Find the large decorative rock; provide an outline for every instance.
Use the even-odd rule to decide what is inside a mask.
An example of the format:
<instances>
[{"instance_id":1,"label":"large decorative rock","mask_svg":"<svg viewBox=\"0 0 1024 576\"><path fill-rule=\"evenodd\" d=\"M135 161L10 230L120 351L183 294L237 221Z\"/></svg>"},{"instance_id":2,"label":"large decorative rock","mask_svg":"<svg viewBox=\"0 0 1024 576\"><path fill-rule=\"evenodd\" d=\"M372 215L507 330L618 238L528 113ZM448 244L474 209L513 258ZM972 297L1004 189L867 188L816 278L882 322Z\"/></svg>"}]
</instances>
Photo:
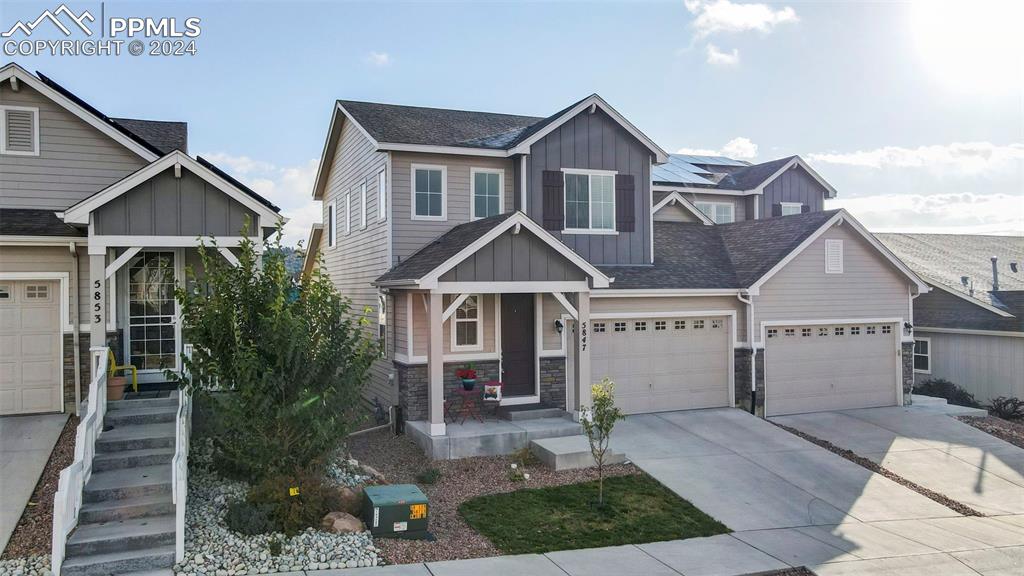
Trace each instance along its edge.
<instances>
[{"instance_id":1,"label":"large decorative rock","mask_svg":"<svg viewBox=\"0 0 1024 576\"><path fill-rule=\"evenodd\" d=\"M361 514L363 502L363 490L361 486L354 487L342 486L337 489L341 502L341 510L358 518Z\"/></svg>"},{"instance_id":2,"label":"large decorative rock","mask_svg":"<svg viewBox=\"0 0 1024 576\"><path fill-rule=\"evenodd\" d=\"M328 513L322 520L321 525L321 530L336 534L356 533L365 531L365 527L362 521L346 512L337 511Z\"/></svg>"},{"instance_id":3,"label":"large decorative rock","mask_svg":"<svg viewBox=\"0 0 1024 576\"><path fill-rule=\"evenodd\" d=\"M374 483L379 484L387 484L386 478L383 474L374 468L365 464L360 465L366 475L370 476Z\"/></svg>"}]
</instances>

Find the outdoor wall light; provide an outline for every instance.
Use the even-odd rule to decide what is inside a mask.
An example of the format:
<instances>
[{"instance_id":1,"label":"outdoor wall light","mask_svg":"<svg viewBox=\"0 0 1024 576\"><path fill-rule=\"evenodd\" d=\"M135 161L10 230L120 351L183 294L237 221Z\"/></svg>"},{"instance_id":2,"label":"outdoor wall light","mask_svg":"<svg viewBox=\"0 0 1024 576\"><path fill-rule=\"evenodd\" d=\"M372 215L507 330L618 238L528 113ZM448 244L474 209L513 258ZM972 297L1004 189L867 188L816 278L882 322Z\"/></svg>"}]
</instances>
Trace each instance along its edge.
<instances>
[{"instance_id":1,"label":"outdoor wall light","mask_svg":"<svg viewBox=\"0 0 1024 576\"><path fill-rule=\"evenodd\" d=\"M563 331L563 327L564 328L562 321L559 319L554 320L554 325L556 330L560 335Z\"/></svg>"}]
</instances>

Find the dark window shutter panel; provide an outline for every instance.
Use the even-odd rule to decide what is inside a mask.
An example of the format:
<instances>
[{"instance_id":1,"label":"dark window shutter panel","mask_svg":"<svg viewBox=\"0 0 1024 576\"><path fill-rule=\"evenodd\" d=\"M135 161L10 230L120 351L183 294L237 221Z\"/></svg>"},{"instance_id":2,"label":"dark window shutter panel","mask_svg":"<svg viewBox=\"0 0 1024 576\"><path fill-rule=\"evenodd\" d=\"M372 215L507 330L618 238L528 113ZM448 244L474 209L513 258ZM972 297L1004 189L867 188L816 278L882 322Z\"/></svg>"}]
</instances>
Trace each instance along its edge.
<instances>
[{"instance_id":1,"label":"dark window shutter panel","mask_svg":"<svg viewBox=\"0 0 1024 576\"><path fill-rule=\"evenodd\" d=\"M616 211L616 229L621 232L631 232L635 231L635 223L636 219L635 210L635 190L634 175L620 174L615 176L615 191L616 197L615 201Z\"/></svg>"},{"instance_id":2,"label":"dark window shutter panel","mask_svg":"<svg viewBox=\"0 0 1024 576\"><path fill-rule=\"evenodd\" d=\"M544 228L548 230L562 230L564 226L564 179L561 171L551 171L545 170L542 174L543 211L542 218Z\"/></svg>"},{"instance_id":3,"label":"dark window shutter panel","mask_svg":"<svg viewBox=\"0 0 1024 576\"><path fill-rule=\"evenodd\" d=\"M774 217L781 216L782 214L782 208L781 203L776 203L772 204L772 216Z\"/></svg>"},{"instance_id":4,"label":"dark window shutter panel","mask_svg":"<svg viewBox=\"0 0 1024 576\"><path fill-rule=\"evenodd\" d=\"M810 211L810 206L806 204L805 204L801 206L801 213L809 213Z\"/></svg>"}]
</instances>

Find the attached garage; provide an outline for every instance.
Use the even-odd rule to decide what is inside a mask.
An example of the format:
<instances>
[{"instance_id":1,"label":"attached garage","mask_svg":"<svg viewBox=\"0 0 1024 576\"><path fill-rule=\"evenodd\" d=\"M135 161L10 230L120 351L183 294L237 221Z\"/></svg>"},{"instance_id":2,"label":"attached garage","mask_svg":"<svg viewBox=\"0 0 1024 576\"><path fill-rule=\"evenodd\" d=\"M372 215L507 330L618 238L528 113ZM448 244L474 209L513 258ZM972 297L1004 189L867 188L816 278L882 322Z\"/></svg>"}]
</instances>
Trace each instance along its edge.
<instances>
[{"instance_id":1,"label":"attached garage","mask_svg":"<svg viewBox=\"0 0 1024 576\"><path fill-rule=\"evenodd\" d=\"M55 281L18 280L14 281L0 281L0 415L57 412L62 410L62 345L59 283Z\"/></svg>"},{"instance_id":2,"label":"attached garage","mask_svg":"<svg viewBox=\"0 0 1024 576\"><path fill-rule=\"evenodd\" d=\"M608 376L615 382L616 403L626 414L689 409L731 406L732 344L732 316L641 317L633 318L599 318L595 316L592 325L591 377L596 381Z\"/></svg>"},{"instance_id":3,"label":"attached garage","mask_svg":"<svg viewBox=\"0 0 1024 576\"><path fill-rule=\"evenodd\" d=\"M765 415L770 416L798 413L898 405L902 399L902 379L898 325L893 323L860 323L855 324L773 325L766 328L764 336L765 386Z\"/></svg>"}]
</instances>

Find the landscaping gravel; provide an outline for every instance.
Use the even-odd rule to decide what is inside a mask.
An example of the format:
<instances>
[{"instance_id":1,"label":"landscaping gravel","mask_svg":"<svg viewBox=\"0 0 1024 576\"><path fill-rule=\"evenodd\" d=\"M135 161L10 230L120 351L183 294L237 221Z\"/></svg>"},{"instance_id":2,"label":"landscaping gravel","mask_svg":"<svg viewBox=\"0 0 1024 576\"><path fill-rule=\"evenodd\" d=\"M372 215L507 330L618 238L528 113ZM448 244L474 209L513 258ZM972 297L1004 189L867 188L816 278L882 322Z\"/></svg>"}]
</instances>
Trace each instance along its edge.
<instances>
[{"instance_id":1,"label":"landscaping gravel","mask_svg":"<svg viewBox=\"0 0 1024 576\"><path fill-rule=\"evenodd\" d=\"M1024 421L1013 421L1007 420L994 416L974 417L968 416L961 416L958 419L991 435L1011 443L1019 447L1024 448Z\"/></svg>"},{"instance_id":2,"label":"landscaping gravel","mask_svg":"<svg viewBox=\"0 0 1024 576\"><path fill-rule=\"evenodd\" d=\"M184 561L173 568L176 574L194 576L226 576L375 566L382 563L369 531L353 534L332 534L311 528L291 538L279 533L250 536L241 535L228 529L223 519L229 502L244 498L248 490L247 483L221 478L211 470L212 450L209 444L197 444L190 455L189 492L186 514L186 548ZM339 478L352 481L354 476L344 465L338 469ZM281 543L280 555L270 553L273 540Z\"/></svg>"},{"instance_id":3,"label":"landscaping gravel","mask_svg":"<svg viewBox=\"0 0 1024 576\"><path fill-rule=\"evenodd\" d=\"M515 482L510 479L511 465L514 460L510 457L482 457L443 461L430 461L407 436L394 436L388 429L355 437L349 440L349 450L354 458L379 470L391 484L408 483L418 484L430 501L429 531L437 539L433 541L376 538L376 545L387 563L429 562L502 555L500 551L467 524L458 512L458 505L480 495L512 491L527 488L572 484L597 479L596 468L555 472L535 462L516 469L529 475L529 480ZM606 466L606 477L640 473L633 465ZM421 484L415 479L418 475L433 468L439 471L439 477L434 484Z\"/></svg>"},{"instance_id":4,"label":"landscaping gravel","mask_svg":"<svg viewBox=\"0 0 1024 576\"><path fill-rule=\"evenodd\" d=\"M51 576L50 565L50 555L47 553L39 555L32 555L24 557L11 558L0 560L0 576Z\"/></svg>"}]
</instances>

